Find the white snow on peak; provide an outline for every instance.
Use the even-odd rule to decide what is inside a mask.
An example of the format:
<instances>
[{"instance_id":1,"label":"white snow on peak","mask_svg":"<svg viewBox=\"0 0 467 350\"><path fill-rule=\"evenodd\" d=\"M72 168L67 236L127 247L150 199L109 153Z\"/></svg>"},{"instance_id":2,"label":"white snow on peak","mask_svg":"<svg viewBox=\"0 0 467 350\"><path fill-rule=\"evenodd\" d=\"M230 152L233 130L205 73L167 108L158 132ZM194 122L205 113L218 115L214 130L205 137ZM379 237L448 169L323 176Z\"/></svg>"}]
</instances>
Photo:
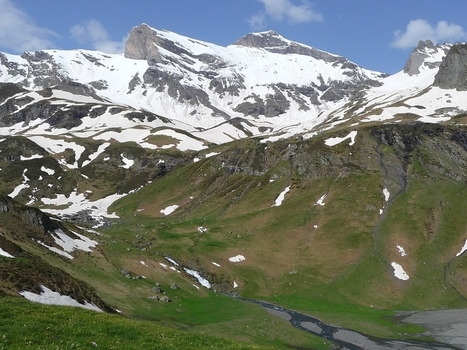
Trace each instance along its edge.
<instances>
[{"instance_id":1,"label":"white snow on peak","mask_svg":"<svg viewBox=\"0 0 467 350\"><path fill-rule=\"evenodd\" d=\"M5 251L1 248L0 249L0 256L1 256L9 258L14 258L14 256Z\"/></svg>"},{"instance_id":2,"label":"white snow on peak","mask_svg":"<svg viewBox=\"0 0 467 350\"><path fill-rule=\"evenodd\" d=\"M404 271L403 267L400 264L393 262L391 264L394 270L394 275L399 279L404 280L408 280L409 278L408 274Z\"/></svg>"},{"instance_id":3,"label":"white snow on peak","mask_svg":"<svg viewBox=\"0 0 467 350\"><path fill-rule=\"evenodd\" d=\"M228 258L230 259L227 259L231 262L240 262L245 260L245 257L242 255L237 255L233 257Z\"/></svg>"},{"instance_id":4,"label":"white snow on peak","mask_svg":"<svg viewBox=\"0 0 467 350\"><path fill-rule=\"evenodd\" d=\"M283 201L285 198L285 194L289 192L290 190L290 186L287 186L279 195L276 199L275 202L276 203L272 205L273 207L276 206L281 206Z\"/></svg>"},{"instance_id":5,"label":"white snow on peak","mask_svg":"<svg viewBox=\"0 0 467 350\"><path fill-rule=\"evenodd\" d=\"M329 138L325 140L325 144L328 146L333 146L338 144L349 138L350 138L349 146L350 144L350 146L354 145L355 141L355 138L357 134L357 131L351 131L348 135L343 137L339 137Z\"/></svg>"},{"instance_id":6,"label":"white snow on peak","mask_svg":"<svg viewBox=\"0 0 467 350\"><path fill-rule=\"evenodd\" d=\"M456 254L457 257L463 254L467 249L467 240L466 238L464 245L460 251L460 252Z\"/></svg>"},{"instance_id":7,"label":"white snow on peak","mask_svg":"<svg viewBox=\"0 0 467 350\"><path fill-rule=\"evenodd\" d=\"M405 256L407 255L404 248L402 246L398 245L396 246L398 250L398 252L399 252L401 256Z\"/></svg>"},{"instance_id":8,"label":"white snow on peak","mask_svg":"<svg viewBox=\"0 0 467 350\"><path fill-rule=\"evenodd\" d=\"M86 302L82 304L78 302L74 299L69 296L65 295L55 292L48 288L42 285L40 285L42 292L38 294L32 292L26 291L19 292L20 295L33 302L50 305L57 305L78 307L95 311L102 312L98 307L91 303Z\"/></svg>"},{"instance_id":9,"label":"white snow on peak","mask_svg":"<svg viewBox=\"0 0 467 350\"><path fill-rule=\"evenodd\" d=\"M323 194L325 195L321 196L315 204L316 205L324 206L325 205L324 200L326 198L327 194Z\"/></svg>"},{"instance_id":10,"label":"white snow on peak","mask_svg":"<svg viewBox=\"0 0 467 350\"><path fill-rule=\"evenodd\" d=\"M179 206L175 204L173 205L171 205L161 210L159 211L166 216L167 216L173 213Z\"/></svg>"}]
</instances>

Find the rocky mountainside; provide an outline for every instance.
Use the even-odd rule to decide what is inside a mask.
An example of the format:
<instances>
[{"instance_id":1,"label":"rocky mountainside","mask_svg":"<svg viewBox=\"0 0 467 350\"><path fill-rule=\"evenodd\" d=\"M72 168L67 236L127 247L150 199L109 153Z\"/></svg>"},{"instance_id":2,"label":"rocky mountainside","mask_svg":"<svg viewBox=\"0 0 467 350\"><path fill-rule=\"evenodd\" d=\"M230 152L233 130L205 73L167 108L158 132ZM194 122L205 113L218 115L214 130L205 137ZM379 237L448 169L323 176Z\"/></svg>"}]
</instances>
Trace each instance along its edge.
<instances>
[{"instance_id":1,"label":"rocky mountainside","mask_svg":"<svg viewBox=\"0 0 467 350\"><path fill-rule=\"evenodd\" d=\"M467 293L464 256L466 235L464 188L467 180L467 101L466 97L467 55L466 44L435 45L429 41L420 41L401 71L391 76L365 69L343 57L288 40L273 31L248 34L226 48L150 27L144 24L132 29L122 56L84 50L27 52L20 56L0 53L0 265L3 293L61 293L104 310L120 309L132 316L165 319L169 309L173 324L194 323L185 312L215 291L273 301L300 310L356 304L370 313L385 309L464 307ZM160 299L178 298L176 310L151 301ZM169 292L156 284L182 286ZM330 322L346 322L344 317ZM419 297L429 291L430 298Z\"/></svg>"}]
</instances>

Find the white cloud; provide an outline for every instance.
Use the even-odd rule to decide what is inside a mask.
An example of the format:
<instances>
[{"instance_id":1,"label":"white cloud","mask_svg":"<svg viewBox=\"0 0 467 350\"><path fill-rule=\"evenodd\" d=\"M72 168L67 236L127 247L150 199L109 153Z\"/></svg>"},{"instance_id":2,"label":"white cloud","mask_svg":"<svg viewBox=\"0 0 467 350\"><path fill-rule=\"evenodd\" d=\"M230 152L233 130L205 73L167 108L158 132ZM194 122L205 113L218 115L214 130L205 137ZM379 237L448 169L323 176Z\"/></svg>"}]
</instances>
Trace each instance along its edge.
<instances>
[{"instance_id":1,"label":"white cloud","mask_svg":"<svg viewBox=\"0 0 467 350\"><path fill-rule=\"evenodd\" d=\"M81 44L91 44L94 49L100 51L108 53L122 53L124 50L125 42L128 37L124 37L121 41L115 41L111 39L107 31L99 21L93 19L74 26L70 30L73 38L77 40Z\"/></svg>"},{"instance_id":2,"label":"white cloud","mask_svg":"<svg viewBox=\"0 0 467 350\"><path fill-rule=\"evenodd\" d=\"M296 5L290 0L259 0L264 6L264 12L253 16L249 19L250 26L254 29L260 29L265 26L267 17L279 22L284 20L291 24L296 24L315 21L323 21L323 16L319 13L314 11L311 4L307 0L302 0L300 4Z\"/></svg>"},{"instance_id":3,"label":"white cloud","mask_svg":"<svg viewBox=\"0 0 467 350\"><path fill-rule=\"evenodd\" d=\"M25 51L32 51L51 48L54 45L50 38L58 37L54 32L48 29L37 26L27 13L26 13L17 7L9 0L0 0L0 43L3 49L11 50L15 53L21 53Z\"/></svg>"},{"instance_id":4,"label":"white cloud","mask_svg":"<svg viewBox=\"0 0 467 350\"><path fill-rule=\"evenodd\" d=\"M415 47L420 40L425 40L429 39L435 43L453 42L465 40L467 39L467 34L461 26L443 21L438 22L436 27L433 26L425 20L420 19L410 21L406 28L405 33L399 30L394 33L395 38L391 45L394 47L403 49Z\"/></svg>"},{"instance_id":5,"label":"white cloud","mask_svg":"<svg viewBox=\"0 0 467 350\"><path fill-rule=\"evenodd\" d=\"M260 30L265 28L266 26L266 17L264 13L260 13L251 17L248 22L249 22L250 26L253 30Z\"/></svg>"}]
</instances>

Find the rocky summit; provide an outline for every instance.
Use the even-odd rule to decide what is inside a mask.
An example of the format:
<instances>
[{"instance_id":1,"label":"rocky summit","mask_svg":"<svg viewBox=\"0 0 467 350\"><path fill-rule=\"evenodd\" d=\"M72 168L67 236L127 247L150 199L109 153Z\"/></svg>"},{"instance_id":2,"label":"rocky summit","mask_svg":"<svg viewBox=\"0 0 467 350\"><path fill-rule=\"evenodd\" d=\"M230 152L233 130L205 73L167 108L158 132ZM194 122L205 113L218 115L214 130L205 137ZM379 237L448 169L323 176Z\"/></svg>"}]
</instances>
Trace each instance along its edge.
<instances>
[{"instance_id":1,"label":"rocky summit","mask_svg":"<svg viewBox=\"0 0 467 350\"><path fill-rule=\"evenodd\" d=\"M360 343L370 348L453 348L458 340L448 339L401 322L407 315L396 314L396 310L467 308L466 214L467 148L467 45L462 43L437 45L421 40L399 72L391 75L366 69L347 59L285 38L273 31L247 34L226 48L142 24L131 29L123 55L87 50L46 50L14 55L0 52L0 293L41 302L45 300L142 319L195 333L216 332L217 336L267 346L302 348L361 348ZM300 327L298 331L278 321L280 316Z\"/></svg>"}]
</instances>

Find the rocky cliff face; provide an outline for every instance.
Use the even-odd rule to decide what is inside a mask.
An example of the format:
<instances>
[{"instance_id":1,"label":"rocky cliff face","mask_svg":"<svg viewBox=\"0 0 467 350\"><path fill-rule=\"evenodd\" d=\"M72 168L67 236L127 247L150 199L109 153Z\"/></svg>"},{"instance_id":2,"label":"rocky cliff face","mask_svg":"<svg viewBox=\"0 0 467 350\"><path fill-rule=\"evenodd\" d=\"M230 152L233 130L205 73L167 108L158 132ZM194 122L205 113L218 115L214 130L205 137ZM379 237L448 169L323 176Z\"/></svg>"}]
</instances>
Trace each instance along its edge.
<instances>
[{"instance_id":1,"label":"rocky cliff face","mask_svg":"<svg viewBox=\"0 0 467 350\"><path fill-rule=\"evenodd\" d=\"M450 44L438 45L435 46L432 41L428 40L424 41L419 41L417 47L413 50L408 59L405 66L404 65L403 71L410 76L416 75L420 73L424 70L429 70L436 69L440 66L442 59L446 54L451 46Z\"/></svg>"},{"instance_id":2,"label":"rocky cliff face","mask_svg":"<svg viewBox=\"0 0 467 350\"><path fill-rule=\"evenodd\" d=\"M433 85L445 89L455 89L459 91L467 91L467 44L454 44L447 53L440 66Z\"/></svg>"}]
</instances>

